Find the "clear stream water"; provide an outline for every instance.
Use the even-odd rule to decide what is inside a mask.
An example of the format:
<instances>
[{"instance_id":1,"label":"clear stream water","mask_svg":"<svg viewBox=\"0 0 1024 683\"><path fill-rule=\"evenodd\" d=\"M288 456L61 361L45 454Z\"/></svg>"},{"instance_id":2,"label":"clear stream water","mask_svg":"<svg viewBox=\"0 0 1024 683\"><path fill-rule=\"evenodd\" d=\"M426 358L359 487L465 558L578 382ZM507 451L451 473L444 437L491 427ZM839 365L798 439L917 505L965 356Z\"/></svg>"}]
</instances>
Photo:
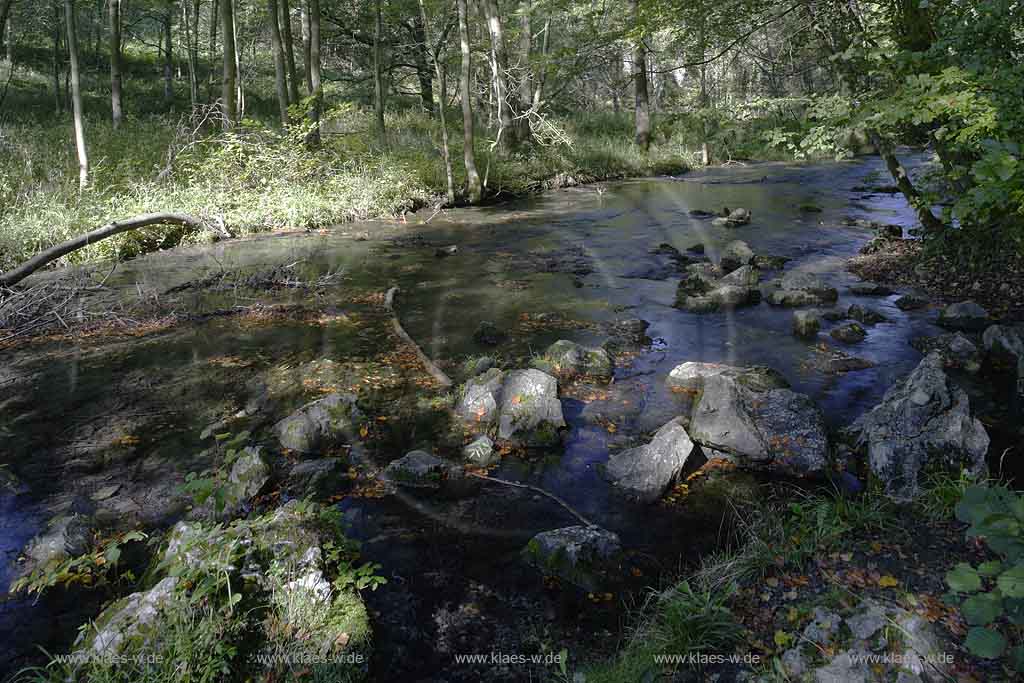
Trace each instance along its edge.
<instances>
[{"instance_id":1,"label":"clear stream water","mask_svg":"<svg viewBox=\"0 0 1024 683\"><path fill-rule=\"evenodd\" d=\"M566 398L563 405L571 429L562 454L529 461L506 457L493 476L527 482L554 492L595 522L619 533L645 574L639 585L658 581L717 544L719 514L695 504L641 507L617 499L599 473L610 446L653 430L680 412L678 399L665 390L663 379L675 365L688 360L771 365L821 405L831 426L845 425L878 401L894 380L910 371L921 357L908 340L937 333L934 309L903 313L886 297L856 297L848 289L857 279L843 265L872 236L869 230L841 225L848 216L911 227L914 215L901 196L852 191L857 186L884 181L884 166L874 158L817 165L762 164L715 169L675 178L636 180L558 191L497 206L450 211L424 224L420 215L409 226L416 239L354 241L348 236L380 224L350 225L314 234L274 235L149 255L121 265L110 282L125 292L158 292L223 268L257 268L296 262L306 276L341 270L359 282L400 285L399 314L406 329L434 359L448 362L491 351L471 339L480 319L511 330L525 313L555 313L594 323L634 317L650 322L651 348L617 371L612 399L589 404ZM67 472L69 458L111 442L103 423L113 415L150 437L134 450L159 454L185 471L196 464L180 454L201 451L198 434L216 408L244 403L245 387L232 373L205 371L216 357L257 358L266 363L343 357L375 342L292 322L250 328L214 319L167 334L80 349L71 347L0 352L0 458L26 485L20 492L0 488L0 590L12 580L15 557L45 521L51 502L90 492L88 471L80 492ZM383 565L389 584L367 598L375 619L378 680L419 680L441 671L446 681L475 675L454 665L453 653L534 648L556 631L572 641L614 645L622 614L617 604L600 607L546 588L516 561L518 549L536 532L576 522L544 497L513 489L489 487L478 496L456 501L431 501L402 496L341 501L350 533L364 542L364 556ZM787 267L819 273L840 290L840 307L861 302L887 316L855 347L827 342L876 364L869 369L837 375L824 373L809 363L815 348L791 335L791 311L763 304L723 314L691 314L672 307L679 275L664 277L665 258L651 252L661 242L685 250L702 242L712 258L730 239L745 239L756 253L791 257ZM96 605L88 602L72 608L46 597L37 605L11 597L0 599L0 661L25 662L35 642L59 650ZM497 355L540 351L559 337L600 344L606 336L594 331L542 329L497 349ZM692 209L719 210L725 206L751 209L753 222L737 229L717 228L688 214ZM247 303L230 294L184 294L183 305L196 311ZM131 476L152 482L157 496L167 472L145 466L156 456L145 455ZM457 255L438 260L433 250L448 243L460 246ZM620 427L614 436L599 422L607 416ZM373 454L381 466L403 452ZM802 203L820 206L821 213L800 212ZM535 267L554 254L559 267ZM317 304L331 307L330 288Z\"/></svg>"}]
</instances>

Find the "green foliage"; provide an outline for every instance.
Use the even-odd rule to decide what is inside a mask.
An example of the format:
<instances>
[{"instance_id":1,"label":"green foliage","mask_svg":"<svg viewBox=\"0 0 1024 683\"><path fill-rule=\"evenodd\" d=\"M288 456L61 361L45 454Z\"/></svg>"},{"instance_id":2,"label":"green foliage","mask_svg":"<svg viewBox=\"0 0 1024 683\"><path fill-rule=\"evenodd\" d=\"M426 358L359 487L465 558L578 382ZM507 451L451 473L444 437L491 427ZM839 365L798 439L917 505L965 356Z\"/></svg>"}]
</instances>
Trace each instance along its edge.
<instances>
[{"instance_id":1,"label":"green foliage","mask_svg":"<svg viewBox=\"0 0 1024 683\"><path fill-rule=\"evenodd\" d=\"M100 540L93 551L76 557L70 557L54 561L35 568L29 573L13 582L10 589L11 593L22 592L38 595L47 590L57 586L69 587L75 585L90 587L106 586L113 582L132 582L135 578L131 570L121 571L120 561L123 549L128 544L145 541L148 536L141 531L131 531Z\"/></svg>"},{"instance_id":2,"label":"green foliage","mask_svg":"<svg viewBox=\"0 0 1024 683\"><path fill-rule=\"evenodd\" d=\"M994 659L1002 656L1011 641L1016 643L1010 655L1011 665L1022 671L1022 628L1024 624L1024 496L1001 486L970 486L964 490L962 500L955 506L958 520L971 524L966 535L983 539L1003 559L983 563L976 567L960 562L944 577L952 592L946 597L959 607L964 618L971 627L964 644L970 652L980 657Z\"/></svg>"}]
</instances>

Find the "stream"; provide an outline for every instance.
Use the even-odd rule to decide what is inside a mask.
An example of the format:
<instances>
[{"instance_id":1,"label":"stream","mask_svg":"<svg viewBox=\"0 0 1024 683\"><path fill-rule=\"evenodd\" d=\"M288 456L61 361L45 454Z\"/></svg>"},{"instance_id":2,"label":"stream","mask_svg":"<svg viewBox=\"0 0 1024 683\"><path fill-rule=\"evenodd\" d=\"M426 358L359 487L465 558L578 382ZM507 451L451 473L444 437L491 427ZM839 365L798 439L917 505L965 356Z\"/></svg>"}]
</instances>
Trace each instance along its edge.
<instances>
[{"instance_id":1,"label":"stream","mask_svg":"<svg viewBox=\"0 0 1024 683\"><path fill-rule=\"evenodd\" d=\"M680 413L679 398L664 387L666 374L684 360L772 366L821 406L831 429L843 426L880 401L887 388L921 361L909 340L938 333L935 308L904 312L892 303L901 295L857 297L848 288L859 280L843 266L872 236L871 230L843 223L850 218L912 227L915 215L901 196L852 189L885 181L885 168L878 158L811 165L755 164L694 172L681 177L623 181L556 191L499 205L415 216L405 225L369 222L309 233L276 234L152 254L123 263L108 281L112 297L160 297L182 284L228 269L260 270L287 262L309 279L340 273L339 282L315 291L275 291L273 302L314 308L332 321L317 325L283 316L250 324L223 314L137 337L0 351L0 460L20 482L0 490L0 591L16 577L18 555L56 510L100 508L157 529L172 522L175 512L156 503L177 488L184 473L203 467L203 428L246 403L254 377L271 369L297 387L325 362L373 356L382 340L359 331L347 291L400 288L397 309L403 326L428 355L453 374L464 359L488 353L501 362L529 358L560 338L600 345L613 321L637 318L649 322L650 347L617 368L613 385L602 396L562 398L569 429L562 451L536 458L506 457L491 475L540 487L559 496L590 520L619 534L635 565L635 586L607 601L546 585L518 560L519 549L537 532L577 523L563 508L531 491L488 485L472 498L433 501L408 495L348 496L338 502L349 534L362 542L364 558L381 564L388 583L366 597L375 629L374 681L479 680L481 671L454 662L457 654L573 650L612 651L622 638L631 603L721 544L723 509L694 497L647 507L622 501L600 474L610 449L633 444ZM786 268L816 272L840 291L840 307L863 303L886 316L855 346L826 342L874 365L842 374L825 373L814 360L820 349L792 334L792 310L763 304L726 313L694 314L673 307L679 276L654 249L664 242L683 252L700 243L714 261L720 248L734 238L746 241L757 254L789 257ZM33 601L14 596L0 597L0 677L38 659L37 645L66 652L79 624L95 615L101 598L80 592ZM238 291L180 290L180 306L193 313L212 313L254 303ZM398 425L367 455L378 468L428 442L413 426ZM754 217L749 225L723 229L689 212L725 207L747 207ZM492 349L473 340L482 319L512 333L508 341ZM302 402L297 397L278 406L278 419ZM437 247L457 244L458 253L440 259ZM963 378L973 399L984 400L981 388ZM573 325L528 324L536 320L573 320Z\"/></svg>"}]
</instances>

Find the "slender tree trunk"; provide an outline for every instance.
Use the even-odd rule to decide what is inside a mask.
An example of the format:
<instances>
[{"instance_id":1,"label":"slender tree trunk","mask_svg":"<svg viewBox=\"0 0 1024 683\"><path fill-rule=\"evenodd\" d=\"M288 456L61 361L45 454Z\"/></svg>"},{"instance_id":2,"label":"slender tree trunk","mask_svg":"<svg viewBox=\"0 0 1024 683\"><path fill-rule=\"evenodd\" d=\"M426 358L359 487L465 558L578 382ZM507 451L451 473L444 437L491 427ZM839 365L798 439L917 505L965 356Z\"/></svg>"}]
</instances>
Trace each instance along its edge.
<instances>
[{"instance_id":1,"label":"slender tree trunk","mask_svg":"<svg viewBox=\"0 0 1024 683\"><path fill-rule=\"evenodd\" d=\"M109 38L110 60L111 92L112 120L114 129L119 129L123 118L122 97L121 39L121 23L120 10L121 0L109 0Z\"/></svg>"},{"instance_id":2,"label":"slender tree trunk","mask_svg":"<svg viewBox=\"0 0 1024 683\"><path fill-rule=\"evenodd\" d=\"M14 56L15 34L13 18L9 14L7 21L6 59L13 69L14 60Z\"/></svg>"},{"instance_id":3,"label":"slender tree trunk","mask_svg":"<svg viewBox=\"0 0 1024 683\"><path fill-rule=\"evenodd\" d=\"M441 151L446 173L447 193L447 205L453 205L455 201L455 192L447 125L446 114L447 99L446 74L442 66L442 61L437 52L432 49L433 41L425 8L424 0L419 0L420 25L422 33L425 54L429 56L439 88L439 97L437 105L437 113L441 134L442 147ZM433 96L431 87L431 100ZM433 101L430 105L433 109Z\"/></svg>"},{"instance_id":4,"label":"slender tree trunk","mask_svg":"<svg viewBox=\"0 0 1024 683\"><path fill-rule=\"evenodd\" d=\"M210 5L209 26L208 63L210 67L208 82L208 99L212 101L217 78L217 70L215 67L217 52L217 41L218 27L221 20L220 13L219 0L212 0Z\"/></svg>"},{"instance_id":5,"label":"slender tree trunk","mask_svg":"<svg viewBox=\"0 0 1024 683\"><path fill-rule=\"evenodd\" d=\"M301 23L303 43L304 61L304 73L306 84L307 93L311 96L314 92L312 76L311 60L311 37L310 18L308 8L304 1L301 11Z\"/></svg>"},{"instance_id":6,"label":"slender tree trunk","mask_svg":"<svg viewBox=\"0 0 1024 683\"><path fill-rule=\"evenodd\" d=\"M538 75L533 86L533 98L532 109L537 110L541 107L543 93L546 82L548 65L549 49L549 39L551 27L550 18L547 18L544 23L543 36L541 43L541 61ZM618 96L616 91L616 101Z\"/></svg>"},{"instance_id":7,"label":"slender tree trunk","mask_svg":"<svg viewBox=\"0 0 1024 683\"><path fill-rule=\"evenodd\" d=\"M322 89L320 55L321 44L320 35L320 29L321 17L319 0L308 0L307 12L309 19L309 64L311 92L314 98L314 102L310 115L315 124L309 136L308 141L311 145L318 145L321 139L320 126L320 121L322 109Z\"/></svg>"},{"instance_id":8,"label":"slender tree trunk","mask_svg":"<svg viewBox=\"0 0 1024 683\"><path fill-rule=\"evenodd\" d=\"M482 192L481 180L476 168L474 150L474 125L472 109L472 99L471 80L472 72L470 39L469 38L467 0L456 0L458 9L461 62L460 84L463 119L464 147L464 163L466 168L467 182L467 192L471 203L477 203L481 200Z\"/></svg>"},{"instance_id":9,"label":"slender tree trunk","mask_svg":"<svg viewBox=\"0 0 1024 683\"><path fill-rule=\"evenodd\" d=\"M492 68L494 79L494 95L497 102L497 109L499 125L499 146L508 152L516 146L518 136L511 106L508 82L508 60L501 22L498 10L497 0L482 0L486 21L492 44Z\"/></svg>"},{"instance_id":10,"label":"slender tree trunk","mask_svg":"<svg viewBox=\"0 0 1024 683\"><path fill-rule=\"evenodd\" d=\"M173 41L172 30L174 11L173 0L167 0L166 13L163 24L163 42L165 46L163 71L164 81L164 99L169 107L173 106L174 93L173 88Z\"/></svg>"},{"instance_id":11,"label":"slender tree trunk","mask_svg":"<svg viewBox=\"0 0 1024 683\"><path fill-rule=\"evenodd\" d=\"M647 52L642 33L637 37L634 49L634 56L632 68L635 92L635 141L638 146L645 151L649 148L651 136L650 107L648 89L647 62ZM640 15L639 0L631 0L635 30L640 31Z\"/></svg>"},{"instance_id":12,"label":"slender tree trunk","mask_svg":"<svg viewBox=\"0 0 1024 683\"><path fill-rule=\"evenodd\" d=\"M425 112L432 116L434 110L433 101L433 67L432 60L429 56L428 40L424 23L424 17L420 13L414 16L412 22L412 30L414 57L418 81L419 81L421 104Z\"/></svg>"},{"instance_id":13,"label":"slender tree trunk","mask_svg":"<svg viewBox=\"0 0 1024 683\"><path fill-rule=\"evenodd\" d=\"M520 24L519 62L520 73L519 84L519 106L521 118L518 119L518 140L528 140L531 132L530 120L527 114L533 109L533 77L531 61L532 51L532 8L528 0L521 9Z\"/></svg>"},{"instance_id":14,"label":"slender tree trunk","mask_svg":"<svg viewBox=\"0 0 1024 683\"><path fill-rule=\"evenodd\" d=\"M377 135L379 143L383 146L387 147L385 117L385 97L383 79L383 51L382 47L383 35L382 0L375 0L375 23L373 43L374 83L374 104Z\"/></svg>"},{"instance_id":15,"label":"slender tree trunk","mask_svg":"<svg viewBox=\"0 0 1024 683\"><path fill-rule=\"evenodd\" d=\"M61 26L63 22L61 14L62 9L60 3L54 2L53 7L54 12L53 33L53 45L52 74L54 90L55 111L59 115L63 110L63 104L60 81L61 51Z\"/></svg>"},{"instance_id":16,"label":"slender tree trunk","mask_svg":"<svg viewBox=\"0 0 1024 683\"><path fill-rule=\"evenodd\" d=\"M10 10L13 0L0 0L0 52L3 52L6 46L8 56L10 53L10 48L5 37L7 32L8 20L10 14ZM14 62L9 56L8 61Z\"/></svg>"},{"instance_id":17,"label":"slender tree trunk","mask_svg":"<svg viewBox=\"0 0 1024 683\"><path fill-rule=\"evenodd\" d=\"M277 0L267 0L268 17L270 27L271 43L275 66L275 83L282 125L288 125L288 107L289 103L287 86L286 67L279 24L279 11Z\"/></svg>"},{"instance_id":18,"label":"slender tree trunk","mask_svg":"<svg viewBox=\"0 0 1024 683\"><path fill-rule=\"evenodd\" d=\"M236 51L234 37L235 33L232 0L220 0L221 22L221 31L223 38L223 74L221 99L222 103L222 109L225 119L225 127L229 128L233 126L237 119L237 70Z\"/></svg>"},{"instance_id":19,"label":"slender tree trunk","mask_svg":"<svg viewBox=\"0 0 1024 683\"><path fill-rule=\"evenodd\" d=\"M198 105L200 96L199 91L199 28L201 5L201 0L194 0L191 12L188 8L187 2L183 4L183 15L186 32L186 36L190 85L190 100L192 107Z\"/></svg>"},{"instance_id":20,"label":"slender tree trunk","mask_svg":"<svg viewBox=\"0 0 1024 683\"><path fill-rule=\"evenodd\" d=\"M71 78L72 98L76 147L79 164L79 182L80 190L84 190L88 184L89 164L85 140L84 123L82 104L78 47L76 18L73 0L65 0L64 4Z\"/></svg>"},{"instance_id":21,"label":"slender tree trunk","mask_svg":"<svg viewBox=\"0 0 1024 683\"><path fill-rule=\"evenodd\" d=\"M910 205L914 208L923 227L930 232L940 232L946 227L932 212L929 205L913 184L907 172L897 158L890 142L875 131L869 131L868 134L871 141L878 150L898 188L905 197Z\"/></svg>"},{"instance_id":22,"label":"slender tree trunk","mask_svg":"<svg viewBox=\"0 0 1024 683\"><path fill-rule=\"evenodd\" d=\"M236 98L237 120L243 120L246 109L246 103L244 83L244 75L241 66L241 57L242 51L239 47L237 11L236 0L225 0L233 5L233 27L233 38L235 61L236 85Z\"/></svg>"},{"instance_id":23,"label":"slender tree trunk","mask_svg":"<svg viewBox=\"0 0 1024 683\"><path fill-rule=\"evenodd\" d=\"M702 110L701 122L702 134L702 164L707 167L710 163L710 154L708 137L707 111L709 104L707 84L707 66L704 62L706 53L706 19L702 3L701 10L699 37L700 52L699 59L701 63L700 68L700 106Z\"/></svg>"},{"instance_id":24,"label":"slender tree trunk","mask_svg":"<svg viewBox=\"0 0 1024 683\"><path fill-rule=\"evenodd\" d=\"M292 19L289 0L281 0L281 8L282 14L280 28L282 33L288 76L289 98L290 104L297 104L300 99L297 73L293 42Z\"/></svg>"}]
</instances>

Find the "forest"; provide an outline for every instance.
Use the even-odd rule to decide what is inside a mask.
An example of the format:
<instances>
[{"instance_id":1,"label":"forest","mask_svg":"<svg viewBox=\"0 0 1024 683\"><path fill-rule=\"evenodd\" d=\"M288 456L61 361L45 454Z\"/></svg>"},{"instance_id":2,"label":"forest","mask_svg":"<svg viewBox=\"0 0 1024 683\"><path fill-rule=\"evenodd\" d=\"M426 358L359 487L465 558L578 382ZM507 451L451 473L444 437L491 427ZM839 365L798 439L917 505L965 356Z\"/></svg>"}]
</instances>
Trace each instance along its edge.
<instances>
[{"instance_id":1,"label":"forest","mask_svg":"<svg viewBox=\"0 0 1024 683\"><path fill-rule=\"evenodd\" d=\"M22 683L164 681L920 681L1020 680L1024 664L1024 2L1011 0L0 0L0 680Z\"/></svg>"}]
</instances>

